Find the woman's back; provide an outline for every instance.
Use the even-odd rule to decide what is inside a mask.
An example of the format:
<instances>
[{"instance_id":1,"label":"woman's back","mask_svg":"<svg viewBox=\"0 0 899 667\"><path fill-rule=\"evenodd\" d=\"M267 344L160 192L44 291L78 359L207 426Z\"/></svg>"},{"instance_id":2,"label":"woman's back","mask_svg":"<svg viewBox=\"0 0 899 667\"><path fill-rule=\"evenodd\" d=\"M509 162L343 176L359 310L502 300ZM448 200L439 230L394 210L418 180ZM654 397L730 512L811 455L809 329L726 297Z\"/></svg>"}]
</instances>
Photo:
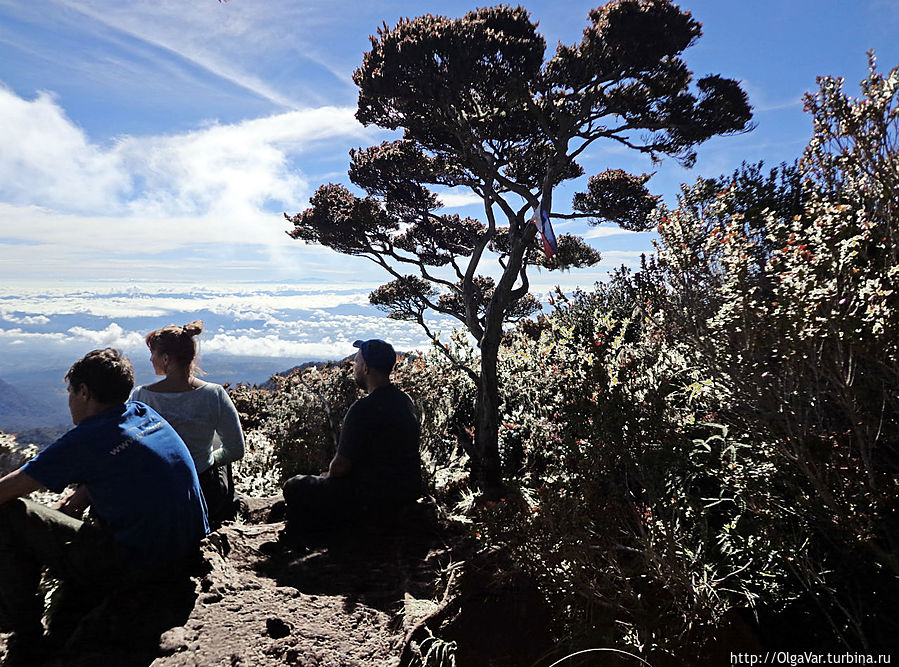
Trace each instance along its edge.
<instances>
[{"instance_id":1,"label":"woman's back","mask_svg":"<svg viewBox=\"0 0 899 667\"><path fill-rule=\"evenodd\" d=\"M198 473L202 473L214 464L219 465L241 459L244 452L244 439L236 409L222 385L211 383L204 383L190 391L172 392L155 391L145 386L137 387L132 394L132 399L147 404L169 422L185 442L194 460Z\"/></svg>"}]
</instances>

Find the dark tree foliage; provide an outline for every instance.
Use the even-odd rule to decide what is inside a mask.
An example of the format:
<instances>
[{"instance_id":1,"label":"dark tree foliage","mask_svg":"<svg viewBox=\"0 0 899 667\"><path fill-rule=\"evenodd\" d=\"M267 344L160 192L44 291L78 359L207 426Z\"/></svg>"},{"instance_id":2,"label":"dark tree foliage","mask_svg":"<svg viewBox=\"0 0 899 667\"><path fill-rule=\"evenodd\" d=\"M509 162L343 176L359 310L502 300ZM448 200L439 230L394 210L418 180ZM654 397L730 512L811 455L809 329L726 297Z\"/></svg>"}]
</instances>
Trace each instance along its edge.
<instances>
[{"instance_id":1,"label":"dark tree foliage","mask_svg":"<svg viewBox=\"0 0 899 667\"><path fill-rule=\"evenodd\" d=\"M634 231L646 231L651 224L647 219L656 207L657 197L650 195L645 185L651 176L646 174L636 176L619 169L610 169L589 178L587 191L583 193L576 193L573 199L573 208L577 211L585 213L594 212L598 217L615 222L624 228Z\"/></svg>"},{"instance_id":2,"label":"dark tree foliage","mask_svg":"<svg viewBox=\"0 0 899 667\"><path fill-rule=\"evenodd\" d=\"M680 54L702 34L699 22L666 0L615 0L591 12L580 44L562 45L546 60L546 43L525 8L502 6L478 9L458 19L429 15L381 26L353 79L359 88L357 117L362 124L403 131L400 139L351 152L350 180L367 194L360 198L340 185L321 186L306 210L292 217L291 237L373 260L395 278L371 295L371 301L395 317L418 322L447 357L453 354L426 325L425 312L432 311L456 318L480 345L480 369L456 361L479 384L474 442L463 443L471 454L473 472L482 489L495 489L501 482L497 442L499 390L496 366L504 325L528 316L540 306L529 295L528 267L562 269L595 265L600 255L580 238L561 235L557 254L548 260L543 256L532 219L541 208L555 218L583 218L595 223L609 220L629 229L644 229L657 200L644 188L647 178L612 169L590 179L587 191L576 195L570 213L553 210L553 189L561 183L584 175L576 159L597 140L612 140L658 160L667 155L688 166L695 161L695 147L709 137L748 130L752 113L738 83L712 74L691 85L692 76ZM432 186L467 188L484 202L483 221L444 214ZM492 271L485 266L491 256L498 264Z\"/></svg>"}]
</instances>

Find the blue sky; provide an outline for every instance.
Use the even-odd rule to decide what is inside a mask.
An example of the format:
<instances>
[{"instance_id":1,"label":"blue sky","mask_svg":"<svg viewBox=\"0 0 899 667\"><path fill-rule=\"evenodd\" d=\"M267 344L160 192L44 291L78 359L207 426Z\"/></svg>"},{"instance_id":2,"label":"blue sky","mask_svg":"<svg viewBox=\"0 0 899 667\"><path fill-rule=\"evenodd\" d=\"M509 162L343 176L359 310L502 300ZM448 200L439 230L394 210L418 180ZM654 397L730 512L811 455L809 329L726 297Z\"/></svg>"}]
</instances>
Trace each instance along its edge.
<instances>
[{"instance_id":1,"label":"blue sky","mask_svg":"<svg viewBox=\"0 0 899 667\"><path fill-rule=\"evenodd\" d=\"M380 22L431 12L457 16L476 5L458 2L309 2L302 0L158 0L149 4L117 0L0 0L0 353L40 349L50 335L66 342L65 353L96 340L127 346L151 323L147 319L127 318L127 308L151 308L161 324L186 318L203 309L186 297L175 303L170 295L212 291L222 313L253 301L273 317L250 325L216 321L222 349L300 351L291 344L328 342L335 355L349 348L354 331L332 329L279 299L291 294L329 294L325 308L357 308L357 328L374 331L389 326L364 304L364 295L386 279L376 266L288 239L281 211L300 211L318 184L346 180L347 150L390 138L390 134L359 126L353 117L356 93L350 77ZM583 163L589 173L612 167L657 172L649 186L672 203L680 183L729 172L745 160L773 164L798 157L810 134L810 121L802 112L801 96L820 74L843 75L851 92L866 73L866 49L876 49L882 70L899 64L899 0L689 0L679 4L704 24L704 36L685 55L696 76L715 73L741 80L755 109L755 132L712 140L700 148L696 167L688 172L671 162L655 167L612 146L597 146ZM533 277L537 292L556 284L589 286L617 264L632 264L650 247L651 236L571 222L556 230L586 234L605 259L594 269ZM526 2L549 45L577 42L593 2ZM479 211L461 191L441 193L446 207L473 216ZM291 318L306 325L302 333L280 326ZM411 331L403 335L410 345L422 338Z\"/></svg>"}]
</instances>

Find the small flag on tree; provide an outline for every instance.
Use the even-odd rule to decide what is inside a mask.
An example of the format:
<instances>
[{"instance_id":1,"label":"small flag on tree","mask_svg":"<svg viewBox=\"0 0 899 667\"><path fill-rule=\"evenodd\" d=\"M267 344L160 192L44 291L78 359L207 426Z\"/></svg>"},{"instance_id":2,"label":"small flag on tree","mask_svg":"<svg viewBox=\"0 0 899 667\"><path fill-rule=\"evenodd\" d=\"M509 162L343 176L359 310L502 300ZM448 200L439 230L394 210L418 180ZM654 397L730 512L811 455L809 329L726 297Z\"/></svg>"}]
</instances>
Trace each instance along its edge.
<instances>
[{"instance_id":1,"label":"small flag on tree","mask_svg":"<svg viewBox=\"0 0 899 667\"><path fill-rule=\"evenodd\" d=\"M534 224L536 225L541 235L544 253L547 259L551 258L557 251L557 244L555 235L550 222L550 216L541 206L539 209L539 221L537 212L533 219Z\"/></svg>"}]
</instances>

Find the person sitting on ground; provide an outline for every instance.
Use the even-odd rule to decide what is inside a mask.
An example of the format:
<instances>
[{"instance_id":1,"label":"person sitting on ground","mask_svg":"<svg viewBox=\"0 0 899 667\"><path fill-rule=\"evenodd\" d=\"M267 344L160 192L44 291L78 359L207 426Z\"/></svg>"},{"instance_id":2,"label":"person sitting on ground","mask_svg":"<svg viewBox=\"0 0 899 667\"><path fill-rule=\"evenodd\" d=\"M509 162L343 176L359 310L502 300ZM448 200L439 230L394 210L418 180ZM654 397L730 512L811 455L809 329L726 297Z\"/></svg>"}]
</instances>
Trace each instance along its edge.
<instances>
[{"instance_id":1,"label":"person sitting on ground","mask_svg":"<svg viewBox=\"0 0 899 667\"><path fill-rule=\"evenodd\" d=\"M420 423L417 409L409 397L391 382L390 376L396 361L395 349L384 340L373 339L352 343L359 349L354 360L354 380L368 394L354 403L345 416L337 449L327 471L319 476L294 476L283 485L283 492L287 510L288 537L298 539L306 532L332 528L351 519L360 519L368 512L375 517L385 509L416 501L421 493Z\"/></svg>"},{"instance_id":2,"label":"person sitting on ground","mask_svg":"<svg viewBox=\"0 0 899 667\"><path fill-rule=\"evenodd\" d=\"M152 385L136 387L131 398L149 405L169 422L185 442L193 458L207 505L210 521L214 528L234 516L234 488L230 464L244 457L245 443L237 411L226 390L220 385L200 380L196 377L198 370L195 362L197 351L195 337L203 331L202 321L196 321L184 326L170 325L149 333L145 340L151 354L150 359L156 374L165 377Z\"/></svg>"},{"instance_id":3,"label":"person sitting on ground","mask_svg":"<svg viewBox=\"0 0 899 667\"><path fill-rule=\"evenodd\" d=\"M43 567L66 584L87 592L107 591L117 584L185 571L199 555L198 545L209 529L197 475L186 447L173 428L148 406L127 400L133 385L133 365L116 349L94 350L72 365L65 377L68 383L68 403L74 427L23 466L0 479L0 630L14 633L9 642L5 664L39 664L44 648L42 620L43 600L37 593ZM44 487L59 493L76 484L74 492L51 508L21 497ZM79 520L87 506L92 507L89 521Z\"/></svg>"}]
</instances>

